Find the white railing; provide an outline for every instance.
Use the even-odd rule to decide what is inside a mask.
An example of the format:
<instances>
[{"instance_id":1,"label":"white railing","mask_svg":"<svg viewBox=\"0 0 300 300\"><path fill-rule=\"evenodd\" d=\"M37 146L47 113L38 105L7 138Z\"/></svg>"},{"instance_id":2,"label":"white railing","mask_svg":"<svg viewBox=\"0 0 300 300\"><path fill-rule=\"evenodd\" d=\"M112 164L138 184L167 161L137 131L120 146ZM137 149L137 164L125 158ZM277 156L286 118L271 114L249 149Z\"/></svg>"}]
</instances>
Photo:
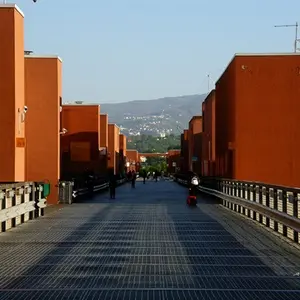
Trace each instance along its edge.
<instances>
[{"instance_id":1,"label":"white railing","mask_svg":"<svg viewBox=\"0 0 300 300\"><path fill-rule=\"evenodd\" d=\"M43 185L32 182L26 182L24 183L0 184L0 232L4 232L23 223L38 217L44 214L44 209L47 205L46 199L43 198Z\"/></svg>"},{"instance_id":2,"label":"white railing","mask_svg":"<svg viewBox=\"0 0 300 300\"><path fill-rule=\"evenodd\" d=\"M200 185L198 188L200 191L211 195L217 197L222 200L222 204L227 208L250 218L269 228L295 242L300 244L300 190L286 187L279 187L261 184L262 183L241 182L230 180L218 180L218 189L213 189ZM187 185L187 181L179 178L175 181L183 185Z\"/></svg>"},{"instance_id":3,"label":"white railing","mask_svg":"<svg viewBox=\"0 0 300 300\"><path fill-rule=\"evenodd\" d=\"M75 198L86 195L92 191L87 187L75 190L73 189L74 183L71 181L63 181L61 182L60 183L60 193L59 202L62 204L71 204L73 203ZM106 182L101 184L93 186L93 188L92 192L98 192L109 188L109 184L110 183ZM123 184L126 180L127 179L122 179L117 181L117 186Z\"/></svg>"}]
</instances>

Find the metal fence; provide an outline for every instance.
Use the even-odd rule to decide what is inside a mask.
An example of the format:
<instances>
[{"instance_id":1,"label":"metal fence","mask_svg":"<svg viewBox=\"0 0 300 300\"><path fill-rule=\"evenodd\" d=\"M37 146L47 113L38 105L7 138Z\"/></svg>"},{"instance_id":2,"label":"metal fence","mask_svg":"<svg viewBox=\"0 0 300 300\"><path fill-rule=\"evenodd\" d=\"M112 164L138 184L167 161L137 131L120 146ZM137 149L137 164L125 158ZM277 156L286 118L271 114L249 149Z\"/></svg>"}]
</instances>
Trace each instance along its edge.
<instances>
[{"instance_id":1,"label":"metal fence","mask_svg":"<svg viewBox=\"0 0 300 300\"><path fill-rule=\"evenodd\" d=\"M223 205L227 208L252 219L295 242L300 244L300 189L269 185L257 182L247 182L224 179L215 179L214 182L210 179L209 187L205 186L205 182L201 183L198 190L217 197L221 199ZM176 181L181 184L187 185L187 179L177 177Z\"/></svg>"},{"instance_id":2,"label":"metal fence","mask_svg":"<svg viewBox=\"0 0 300 300\"><path fill-rule=\"evenodd\" d=\"M59 185L59 203L64 204L72 204L76 198L82 196L87 195L90 193L94 193L98 192L103 191L109 188L109 184L108 182L104 182L100 184L75 190L74 187L74 182L72 181L61 181ZM127 179L121 179L117 181L117 185L119 185L123 184L126 180Z\"/></svg>"},{"instance_id":3,"label":"metal fence","mask_svg":"<svg viewBox=\"0 0 300 300\"><path fill-rule=\"evenodd\" d=\"M44 188L43 183L26 182L24 183L20 183L0 184L0 232L4 232L9 229L17 226L28 221L38 217L44 215L44 209L47 205L46 200L43 194L43 190Z\"/></svg>"}]
</instances>

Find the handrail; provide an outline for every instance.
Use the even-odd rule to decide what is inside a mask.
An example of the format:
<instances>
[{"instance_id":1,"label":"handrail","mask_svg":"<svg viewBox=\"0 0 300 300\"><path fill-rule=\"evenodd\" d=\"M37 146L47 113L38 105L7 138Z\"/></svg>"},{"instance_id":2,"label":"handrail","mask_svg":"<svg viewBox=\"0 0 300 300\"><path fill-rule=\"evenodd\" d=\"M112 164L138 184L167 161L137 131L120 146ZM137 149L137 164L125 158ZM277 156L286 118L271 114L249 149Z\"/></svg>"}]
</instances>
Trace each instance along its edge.
<instances>
[{"instance_id":1,"label":"handrail","mask_svg":"<svg viewBox=\"0 0 300 300\"><path fill-rule=\"evenodd\" d=\"M203 181L207 181L211 180L216 181L226 181L235 183L239 183L251 185L258 185L270 188L285 190L289 190L291 192L295 192L300 193L300 187L287 186L271 184L272 183L266 183L258 181L243 181L235 179L219 177L207 177L209 176L201 177L200 175L200 179ZM175 177L178 176L178 178L182 178L185 177L185 178L189 175L186 173L177 173L176 172Z\"/></svg>"},{"instance_id":2,"label":"handrail","mask_svg":"<svg viewBox=\"0 0 300 300\"><path fill-rule=\"evenodd\" d=\"M74 190L72 194L73 198L75 198L79 196L82 196L88 194L91 190L88 188L80 188L82 189ZM108 188L109 187L109 183L107 182L104 183L99 185L93 186L93 188L92 192L97 192ZM117 181L117 186L125 182L125 179L121 179Z\"/></svg>"},{"instance_id":3,"label":"handrail","mask_svg":"<svg viewBox=\"0 0 300 300\"><path fill-rule=\"evenodd\" d=\"M220 198L242 206L256 211L262 214L266 217L271 219L291 228L292 229L300 232L300 219L289 215L271 208L265 206L259 203L251 201L251 202L242 198L233 196L230 196L224 193L211 189L199 186L198 189L201 191L206 193Z\"/></svg>"},{"instance_id":4,"label":"handrail","mask_svg":"<svg viewBox=\"0 0 300 300\"><path fill-rule=\"evenodd\" d=\"M267 227L269 227L287 237L297 243L300 241L300 190L286 188L283 191L280 187L274 188L263 184L251 183L251 184L243 182L227 180L220 180L218 183L216 179L216 185L219 189L205 187L201 184L198 188L200 191L211 195L223 200L223 205L230 209L247 216L252 219L261 223ZM181 179L177 177L175 180L180 184L184 185L188 184L187 180Z\"/></svg>"},{"instance_id":5,"label":"handrail","mask_svg":"<svg viewBox=\"0 0 300 300\"><path fill-rule=\"evenodd\" d=\"M4 232L23 223L38 217L44 215L44 209L47 205L47 201L43 191L44 191L43 183L33 182L20 182L16 183L0 183L0 232Z\"/></svg>"},{"instance_id":6,"label":"handrail","mask_svg":"<svg viewBox=\"0 0 300 300\"><path fill-rule=\"evenodd\" d=\"M60 185L63 189L61 192L63 193L60 198L60 203L67 203L71 204L73 201L72 199L89 194L90 192L95 193L105 189L109 188L109 184L107 181L103 183L96 185L92 186L92 188L86 187L75 190L73 190L74 183L71 181L62 181L61 180ZM125 177L124 179L117 180L117 186L120 185L126 181ZM67 192L63 192L64 189ZM67 196L66 200L65 196Z\"/></svg>"}]
</instances>

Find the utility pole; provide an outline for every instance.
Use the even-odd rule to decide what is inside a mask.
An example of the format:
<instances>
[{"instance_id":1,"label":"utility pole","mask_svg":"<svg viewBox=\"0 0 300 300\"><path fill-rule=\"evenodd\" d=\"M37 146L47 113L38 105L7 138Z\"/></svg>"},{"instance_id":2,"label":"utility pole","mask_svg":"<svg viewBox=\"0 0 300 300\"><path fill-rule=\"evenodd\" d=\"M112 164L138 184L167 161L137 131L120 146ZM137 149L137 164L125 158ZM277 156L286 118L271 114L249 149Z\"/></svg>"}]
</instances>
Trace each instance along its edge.
<instances>
[{"instance_id":1,"label":"utility pole","mask_svg":"<svg viewBox=\"0 0 300 300\"><path fill-rule=\"evenodd\" d=\"M300 50L297 47L297 45L300 40L298 38L298 22L294 23L296 24L280 25L276 25L273 27L295 27L295 34L294 47L294 51L296 54L297 50Z\"/></svg>"}]
</instances>

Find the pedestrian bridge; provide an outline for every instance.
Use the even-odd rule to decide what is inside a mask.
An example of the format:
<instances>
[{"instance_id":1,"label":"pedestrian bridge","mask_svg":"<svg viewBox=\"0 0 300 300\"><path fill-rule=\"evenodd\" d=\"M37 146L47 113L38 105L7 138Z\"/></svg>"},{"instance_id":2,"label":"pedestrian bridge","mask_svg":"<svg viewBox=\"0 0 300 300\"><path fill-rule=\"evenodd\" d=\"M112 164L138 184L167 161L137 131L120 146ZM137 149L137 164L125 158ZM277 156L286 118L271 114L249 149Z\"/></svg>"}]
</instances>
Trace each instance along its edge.
<instances>
[{"instance_id":1,"label":"pedestrian bridge","mask_svg":"<svg viewBox=\"0 0 300 300\"><path fill-rule=\"evenodd\" d=\"M187 193L186 188L173 182L163 180L158 182L148 181L144 184L138 181L134 190L129 184L125 184L117 189L115 200L110 200L107 193L99 194L71 205L48 208L44 216L0 234L0 299L145 299L149 300L178 299L229 299L234 300L249 299L300 299L300 250L298 245L276 235L252 220L234 212L221 205L216 198L204 195L198 196L198 208L187 207L185 201Z\"/></svg>"}]
</instances>

